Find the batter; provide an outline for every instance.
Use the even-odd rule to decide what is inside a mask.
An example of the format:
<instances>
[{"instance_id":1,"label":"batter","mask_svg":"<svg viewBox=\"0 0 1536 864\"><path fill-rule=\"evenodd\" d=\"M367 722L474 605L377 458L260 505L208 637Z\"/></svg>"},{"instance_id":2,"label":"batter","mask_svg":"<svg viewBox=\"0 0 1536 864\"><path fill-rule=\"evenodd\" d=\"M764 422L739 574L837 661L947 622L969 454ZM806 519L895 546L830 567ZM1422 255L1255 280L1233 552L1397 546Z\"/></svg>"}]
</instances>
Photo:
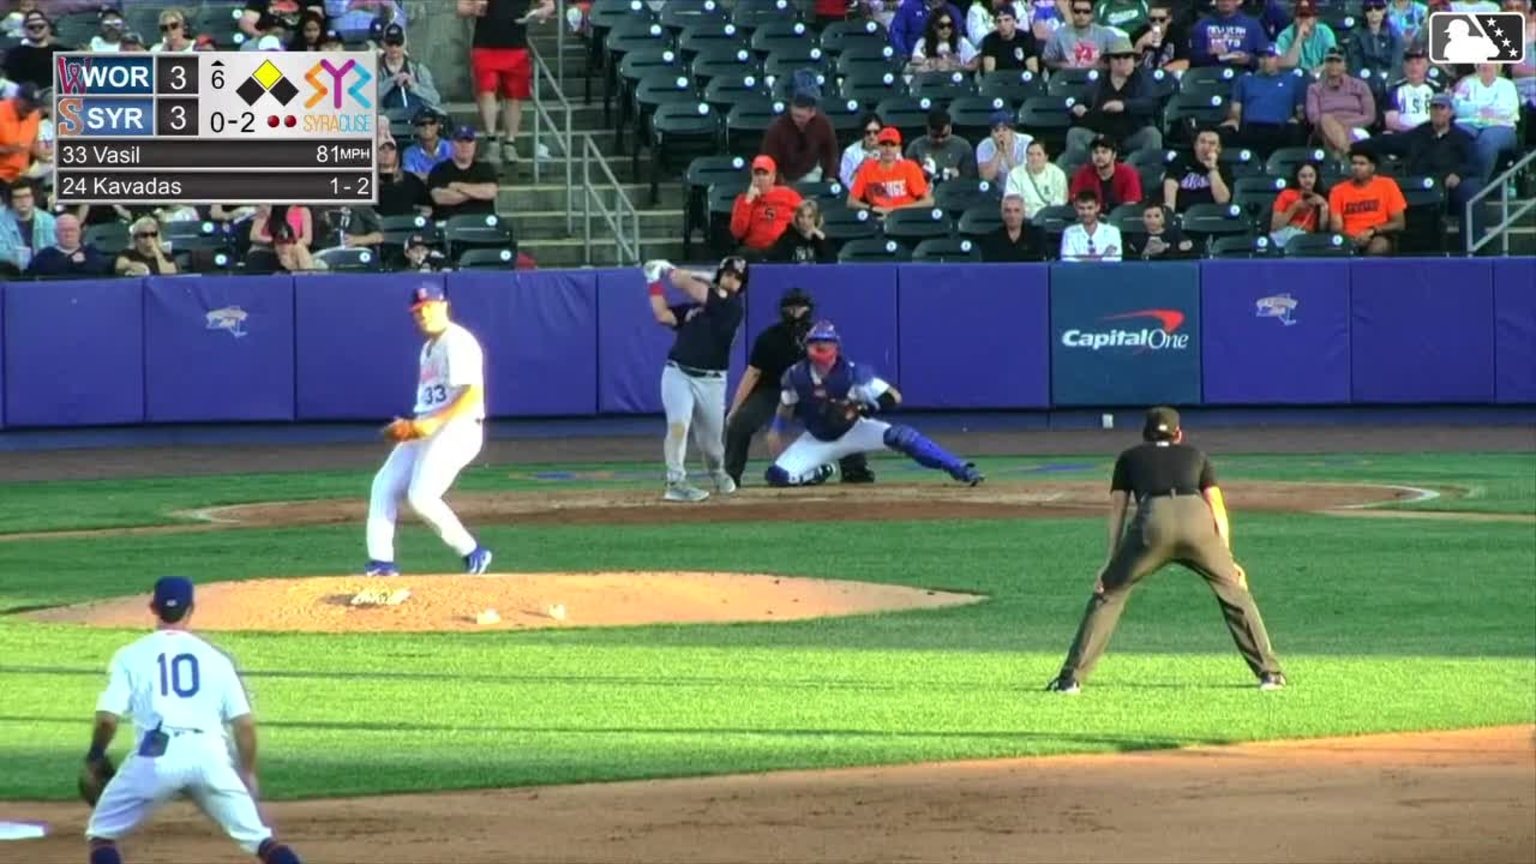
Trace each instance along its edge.
<instances>
[{"instance_id":1,"label":"batter","mask_svg":"<svg viewBox=\"0 0 1536 864\"><path fill-rule=\"evenodd\" d=\"M115 842L131 832L167 801L185 794L247 852L266 864L301 864L293 849L277 841L256 810L256 731L244 686L229 657L188 630L193 608L193 584L183 577L165 577L156 582L150 607L158 620L158 629L119 650L110 661L108 685L98 700L95 725L82 779L82 790L105 774L111 776L96 802L86 830L92 864L123 864ZM112 775L106 752L124 715L134 720L136 746L121 768ZM233 759L227 728L233 729Z\"/></svg>"},{"instance_id":2,"label":"batter","mask_svg":"<svg viewBox=\"0 0 1536 864\"><path fill-rule=\"evenodd\" d=\"M428 281L412 291L410 309L419 329L428 338L420 352L417 397L413 419L396 418L385 430L386 436L398 442L373 480L366 531L369 560L364 573L371 576L397 576L394 541L399 502L403 497L412 509L463 560L467 574L484 574L492 561L492 552L478 543L442 498L462 471L478 454L483 446L485 410L484 355L478 340L466 329L451 321L444 286Z\"/></svg>"}]
</instances>

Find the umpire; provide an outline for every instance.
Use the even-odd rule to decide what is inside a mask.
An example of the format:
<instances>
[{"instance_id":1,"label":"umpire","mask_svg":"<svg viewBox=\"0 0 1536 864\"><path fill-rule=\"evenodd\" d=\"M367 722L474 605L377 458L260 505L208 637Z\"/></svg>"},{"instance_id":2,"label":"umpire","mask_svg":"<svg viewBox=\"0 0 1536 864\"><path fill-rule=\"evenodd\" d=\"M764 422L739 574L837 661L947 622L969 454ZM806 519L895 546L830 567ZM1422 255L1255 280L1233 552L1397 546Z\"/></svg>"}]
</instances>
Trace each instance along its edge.
<instances>
[{"instance_id":1,"label":"umpire","mask_svg":"<svg viewBox=\"0 0 1536 864\"><path fill-rule=\"evenodd\" d=\"M724 463L726 471L739 486L745 468L752 436L771 420L779 403L782 376L787 369L805 357L805 337L812 324L813 299L800 288L792 288L780 300L780 321L764 330L754 342L745 372L734 395L726 425ZM843 483L872 483L875 479L864 454L854 454L839 461Z\"/></svg>"},{"instance_id":2,"label":"umpire","mask_svg":"<svg viewBox=\"0 0 1536 864\"><path fill-rule=\"evenodd\" d=\"M1201 575L1215 594L1237 648L1265 691L1279 689L1286 683L1259 612L1247 586L1246 574L1230 553L1230 522L1212 464L1202 451L1184 444L1178 412L1165 406L1147 411L1142 444L1122 452L1114 465L1108 526L1109 554L1063 667L1047 690L1076 694L1105 651L1132 590L1140 580L1174 561ZM1128 531L1124 531L1127 508L1133 496L1138 508Z\"/></svg>"}]
</instances>

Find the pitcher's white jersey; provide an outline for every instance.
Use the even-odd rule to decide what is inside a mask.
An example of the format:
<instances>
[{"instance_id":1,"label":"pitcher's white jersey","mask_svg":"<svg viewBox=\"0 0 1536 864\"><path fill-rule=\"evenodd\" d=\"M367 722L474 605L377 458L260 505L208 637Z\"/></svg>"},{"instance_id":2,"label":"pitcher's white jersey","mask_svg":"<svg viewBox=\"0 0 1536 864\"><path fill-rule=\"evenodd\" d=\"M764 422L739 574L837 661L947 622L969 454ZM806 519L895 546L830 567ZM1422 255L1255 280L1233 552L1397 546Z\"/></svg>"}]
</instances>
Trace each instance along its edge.
<instances>
[{"instance_id":1,"label":"pitcher's white jersey","mask_svg":"<svg viewBox=\"0 0 1536 864\"><path fill-rule=\"evenodd\" d=\"M456 323L450 323L441 334L425 343L421 351L417 401L414 412L418 417L434 413L456 400L467 386L484 386L484 353L478 341L468 330ZM483 402L469 413L461 416L466 419L484 420L485 408Z\"/></svg>"},{"instance_id":2,"label":"pitcher's white jersey","mask_svg":"<svg viewBox=\"0 0 1536 864\"><path fill-rule=\"evenodd\" d=\"M142 740L146 732L161 726L168 730L200 730L203 735L227 736L225 724L251 711L242 681L228 656L189 631L157 630L118 650L110 663L108 684L98 700L97 709L131 719L136 728L135 740Z\"/></svg>"}]
</instances>

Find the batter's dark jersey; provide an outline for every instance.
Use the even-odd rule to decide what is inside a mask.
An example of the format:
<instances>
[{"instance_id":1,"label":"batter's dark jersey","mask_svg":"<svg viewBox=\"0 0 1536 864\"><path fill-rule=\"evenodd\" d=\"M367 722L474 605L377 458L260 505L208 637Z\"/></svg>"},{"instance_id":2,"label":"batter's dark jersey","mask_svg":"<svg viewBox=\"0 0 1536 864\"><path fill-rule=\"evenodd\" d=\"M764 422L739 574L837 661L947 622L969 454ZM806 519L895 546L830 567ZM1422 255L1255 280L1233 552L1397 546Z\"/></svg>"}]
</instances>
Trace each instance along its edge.
<instances>
[{"instance_id":1,"label":"batter's dark jersey","mask_svg":"<svg viewBox=\"0 0 1536 864\"><path fill-rule=\"evenodd\" d=\"M781 322L764 330L755 341L747 363L761 372L752 393L768 390L778 393L782 377L786 371L803 357L803 348L790 326Z\"/></svg>"},{"instance_id":2,"label":"batter's dark jersey","mask_svg":"<svg viewBox=\"0 0 1536 864\"><path fill-rule=\"evenodd\" d=\"M1217 485L1216 473L1207 456L1201 451L1191 446L1169 442L1147 442L1124 451L1117 459L1112 478L1112 491L1125 491L1138 501L1152 494L1174 492L1192 495Z\"/></svg>"},{"instance_id":3,"label":"batter's dark jersey","mask_svg":"<svg viewBox=\"0 0 1536 864\"><path fill-rule=\"evenodd\" d=\"M685 305L671 308L679 323L676 328L676 341L667 358L682 366L700 370L723 371L729 369L729 353L737 330L744 316L743 301L740 292L722 297L717 289L711 286L702 305ZM688 319L688 313L696 308L698 312Z\"/></svg>"}]
</instances>

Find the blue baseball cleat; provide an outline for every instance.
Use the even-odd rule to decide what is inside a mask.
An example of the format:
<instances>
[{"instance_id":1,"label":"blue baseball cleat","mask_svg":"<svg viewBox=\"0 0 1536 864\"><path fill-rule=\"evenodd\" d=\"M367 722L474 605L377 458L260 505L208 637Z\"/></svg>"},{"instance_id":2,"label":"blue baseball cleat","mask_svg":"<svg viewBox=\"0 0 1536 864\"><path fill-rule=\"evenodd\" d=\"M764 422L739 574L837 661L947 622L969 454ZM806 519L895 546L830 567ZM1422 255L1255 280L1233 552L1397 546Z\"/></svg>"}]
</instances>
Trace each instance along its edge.
<instances>
[{"instance_id":1,"label":"blue baseball cleat","mask_svg":"<svg viewBox=\"0 0 1536 864\"><path fill-rule=\"evenodd\" d=\"M492 561L493 557L491 550L483 547L479 547L464 557L466 573L473 575L480 575L486 573Z\"/></svg>"},{"instance_id":2,"label":"blue baseball cleat","mask_svg":"<svg viewBox=\"0 0 1536 864\"><path fill-rule=\"evenodd\" d=\"M370 560L366 566L364 575L374 577L387 577L399 575L399 571L392 562L387 562L374 560Z\"/></svg>"},{"instance_id":3,"label":"blue baseball cleat","mask_svg":"<svg viewBox=\"0 0 1536 864\"><path fill-rule=\"evenodd\" d=\"M979 485L985 479L973 463L968 462L952 473L953 478L972 487Z\"/></svg>"}]
</instances>

